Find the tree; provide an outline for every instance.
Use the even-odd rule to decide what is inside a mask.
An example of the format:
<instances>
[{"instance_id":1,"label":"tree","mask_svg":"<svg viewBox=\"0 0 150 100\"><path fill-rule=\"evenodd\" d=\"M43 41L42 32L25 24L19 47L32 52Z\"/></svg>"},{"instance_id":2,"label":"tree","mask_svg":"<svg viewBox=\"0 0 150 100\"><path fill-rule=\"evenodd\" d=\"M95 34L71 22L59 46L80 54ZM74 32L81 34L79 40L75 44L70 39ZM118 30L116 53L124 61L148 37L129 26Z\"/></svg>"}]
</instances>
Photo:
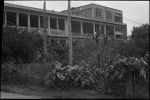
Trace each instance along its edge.
<instances>
[{"instance_id":1,"label":"tree","mask_svg":"<svg viewBox=\"0 0 150 100\"><path fill-rule=\"evenodd\" d=\"M43 42L41 35L37 34L33 34L37 31L34 31L30 33L26 30L20 29L9 27L5 27L4 29L3 27L2 42L2 55L1 60L2 62L6 62L10 60L11 59L12 59L18 62L19 60L23 63L28 63L33 61L35 52L39 49L42 48Z\"/></svg>"},{"instance_id":2,"label":"tree","mask_svg":"<svg viewBox=\"0 0 150 100\"><path fill-rule=\"evenodd\" d=\"M139 54L143 55L142 56L146 54L147 51L148 53L149 49L149 29L150 25L148 24L144 24L141 26L137 27L133 27L131 38L135 43L138 48L138 49L142 49L137 53Z\"/></svg>"}]
</instances>

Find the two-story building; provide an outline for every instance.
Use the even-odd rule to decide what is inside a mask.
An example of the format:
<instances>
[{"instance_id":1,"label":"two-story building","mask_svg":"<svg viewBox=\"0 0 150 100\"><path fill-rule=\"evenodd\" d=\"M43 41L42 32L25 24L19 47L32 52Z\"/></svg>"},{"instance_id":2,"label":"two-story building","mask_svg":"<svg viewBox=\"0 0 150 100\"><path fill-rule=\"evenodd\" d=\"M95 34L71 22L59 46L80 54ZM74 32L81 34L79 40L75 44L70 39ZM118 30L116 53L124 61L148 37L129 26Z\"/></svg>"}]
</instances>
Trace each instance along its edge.
<instances>
[{"instance_id":1,"label":"two-story building","mask_svg":"<svg viewBox=\"0 0 150 100\"><path fill-rule=\"evenodd\" d=\"M71 26L72 38L75 39L83 39L88 37L92 37L94 33L98 30L100 21L102 24L102 30L104 34L113 36L116 38L121 38L126 39L127 37L127 24L123 23L123 12L120 10L115 9L95 4L91 4L74 8L71 8ZM36 31L42 34L43 32L43 9L36 8L23 6L14 4L4 3L3 20L3 26L18 26L21 28L25 28L29 30L27 31L33 32L31 31ZM59 12L54 11L46 10L46 31L47 36L51 39L57 39L60 41L65 41L67 40L69 35L68 35L67 31L68 29L67 10Z\"/></svg>"}]
</instances>

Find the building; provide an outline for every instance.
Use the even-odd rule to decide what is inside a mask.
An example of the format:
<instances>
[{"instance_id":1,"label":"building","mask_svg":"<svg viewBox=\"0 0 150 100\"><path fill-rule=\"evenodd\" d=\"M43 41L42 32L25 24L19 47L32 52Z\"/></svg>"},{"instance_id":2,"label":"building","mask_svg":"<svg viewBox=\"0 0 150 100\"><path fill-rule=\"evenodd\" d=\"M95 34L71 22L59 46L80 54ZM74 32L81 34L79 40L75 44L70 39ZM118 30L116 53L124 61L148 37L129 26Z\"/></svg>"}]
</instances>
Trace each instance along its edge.
<instances>
[{"instance_id":1,"label":"building","mask_svg":"<svg viewBox=\"0 0 150 100\"><path fill-rule=\"evenodd\" d=\"M101 21L102 25L102 30L104 34L112 36L116 38L121 38L126 39L127 35L127 24L123 23L123 12L119 10L95 4L91 4L75 8L71 8L71 30L73 39L83 39L88 37L92 37L99 27L99 24ZM43 32L43 9L41 9L30 7L23 6L14 4L4 3L3 22L3 26L18 26L21 28L26 28L30 31L37 31L42 34ZM67 10L59 12L54 11L46 10L46 33L47 35L50 39L67 40L69 35L68 35L67 31L68 27L67 18Z\"/></svg>"}]
</instances>

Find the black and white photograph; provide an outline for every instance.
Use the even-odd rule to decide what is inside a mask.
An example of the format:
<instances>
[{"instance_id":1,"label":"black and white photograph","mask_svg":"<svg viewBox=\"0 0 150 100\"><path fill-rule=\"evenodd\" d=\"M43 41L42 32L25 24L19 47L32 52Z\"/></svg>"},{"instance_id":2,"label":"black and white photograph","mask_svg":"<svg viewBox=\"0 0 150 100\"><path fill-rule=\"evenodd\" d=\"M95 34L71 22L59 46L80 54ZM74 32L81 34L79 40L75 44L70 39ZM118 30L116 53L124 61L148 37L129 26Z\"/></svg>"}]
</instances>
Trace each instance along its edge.
<instances>
[{"instance_id":1,"label":"black and white photograph","mask_svg":"<svg viewBox=\"0 0 150 100\"><path fill-rule=\"evenodd\" d=\"M49 0L4 0L3 5L3 9L1 13L1 18L3 22L1 33L2 38L1 42L1 99L149 99L149 26L149 1L134 1L92 0Z\"/></svg>"}]
</instances>

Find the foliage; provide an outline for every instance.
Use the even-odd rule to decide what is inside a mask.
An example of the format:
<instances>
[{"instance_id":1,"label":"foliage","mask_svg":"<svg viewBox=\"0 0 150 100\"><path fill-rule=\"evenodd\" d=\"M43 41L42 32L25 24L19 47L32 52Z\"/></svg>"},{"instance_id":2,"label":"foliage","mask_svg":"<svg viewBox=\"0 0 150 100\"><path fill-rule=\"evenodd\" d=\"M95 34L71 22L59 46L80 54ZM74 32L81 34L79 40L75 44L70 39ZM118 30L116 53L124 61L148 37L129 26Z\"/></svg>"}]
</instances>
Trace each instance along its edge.
<instances>
[{"instance_id":1,"label":"foliage","mask_svg":"<svg viewBox=\"0 0 150 100\"><path fill-rule=\"evenodd\" d=\"M135 72L137 76L141 75L143 77L147 80L149 76L149 66L148 68L149 60L149 52L141 47L140 45L145 45L145 43L136 40L143 36L143 41L146 37L139 33L142 28L134 28L132 39L128 41L124 41L120 39L116 40L109 38L104 42L104 38L99 40L97 43L92 39L88 38L80 41L73 41L73 57L74 65L70 66L68 64L68 46L64 46L58 43L53 43L55 44L48 43L48 58L44 59L42 55L42 43L43 41L41 35L36 34L32 34L24 30L20 30L12 28L4 28L2 38L2 61L4 62L9 61L11 57L16 60L21 59L23 63L32 62L38 62L45 61L43 62L54 63L47 66L43 72L43 66L34 66L36 67L31 66L22 70L19 74L27 75L30 80L34 81L35 84L39 81L48 87L53 88L64 88L62 89L71 88L82 87L97 88L101 89L104 93L112 93L115 95L124 95L125 93L126 82L128 81L127 74L130 73ZM135 35L137 31L140 37ZM143 58L141 57L143 54L147 54ZM48 70L50 66L53 70ZM146 42L146 46L147 44L149 42ZM145 32L144 30L145 34L148 34Z\"/></svg>"},{"instance_id":2,"label":"foliage","mask_svg":"<svg viewBox=\"0 0 150 100\"><path fill-rule=\"evenodd\" d=\"M41 38L43 38L38 34L33 34L36 32L31 32L30 34L27 30L23 29L14 28L10 27L5 27L4 29L3 27L2 42L2 56L1 60L2 62L6 62L13 59L18 62L27 63L32 62L34 58L34 53L35 55L36 50L42 47L42 42L43 42Z\"/></svg>"},{"instance_id":3,"label":"foliage","mask_svg":"<svg viewBox=\"0 0 150 100\"><path fill-rule=\"evenodd\" d=\"M93 83L94 85L94 80L90 74L89 70L85 67L77 65L72 66L66 65L67 66L62 66L62 64L58 62L56 62L55 65L55 67L51 72L47 73L44 79L45 80L44 82L46 86L53 88L59 88L63 89L61 88L65 89L69 88L82 87L92 87Z\"/></svg>"},{"instance_id":4,"label":"foliage","mask_svg":"<svg viewBox=\"0 0 150 100\"><path fill-rule=\"evenodd\" d=\"M135 43L138 48L143 49L139 52L137 52L143 56L145 55L145 53L149 51L149 27L150 25L148 24L143 24L142 26L136 27L133 28L131 38Z\"/></svg>"},{"instance_id":5,"label":"foliage","mask_svg":"<svg viewBox=\"0 0 150 100\"><path fill-rule=\"evenodd\" d=\"M48 41L48 57L46 61L47 62L51 62L58 61L64 64L68 64L68 60L69 62L68 57L68 46L64 45L66 46L64 46L61 44L57 42L53 43L49 43Z\"/></svg>"},{"instance_id":6,"label":"foliage","mask_svg":"<svg viewBox=\"0 0 150 100\"><path fill-rule=\"evenodd\" d=\"M77 41L79 40L75 41L73 41L73 58L74 64L78 64L81 63L82 60L91 65L94 65L96 62L96 55L95 57L96 51L95 52L96 48L95 41L92 39L87 39L89 38L85 39L84 39L80 41L81 40Z\"/></svg>"},{"instance_id":7,"label":"foliage","mask_svg":"<svg viewBox=\"0 0 150 100\"><path fill-rule=\"evenodd\" d=\"M119 94L116 94L115 89L117 89L117 88L118 86L122 84L123 87L127 86L126 85L126 81L127 83L128 79L127 75L130 73L134 72L136 76L134 77L139 77L139 75L143 77L146 81L146 70L148 66L146 62L142 59L144 58L127 57L119 55L115 58L115 59L111 64L109 67L109 69L108 69L104 72L104 76L105 75L107 80L106 81L107 84L106 87L113 90L113 94L114 92L116 96L117 95L119 95L121 93L126 93L125 92L121 92L121 90L121 88L118 88L119 90L117 90L119 92L120 91L120 93L117 93ZM116 86L111 87L114 83L115 81L115 85ZM113 87L117 87L116 88L115 88Z\"/></svg>"},{"instance_id":8,"label":"foliage","mask_svg":"<svg viewBox=\"0 0 150 100\"><path fill-rule=\"evenodd\" d=\"M52 62L56 60L57 60L61 62L67 63L68 61L68 47L66 46L60 45L62 44L54 43L55 44L48 43L48 56L46 59L43 55L43 42L42 35L39 34L37 30L30 32L29 32L25 29L23 29L15 27L16 28L9 27L5 27L4 29L3 27L2 42L2 56L1 61L4 63L14 59L15 63L23 63L40 62ZM49 39L47 36L47 43Z\"/></svg>"}]
</instances>

